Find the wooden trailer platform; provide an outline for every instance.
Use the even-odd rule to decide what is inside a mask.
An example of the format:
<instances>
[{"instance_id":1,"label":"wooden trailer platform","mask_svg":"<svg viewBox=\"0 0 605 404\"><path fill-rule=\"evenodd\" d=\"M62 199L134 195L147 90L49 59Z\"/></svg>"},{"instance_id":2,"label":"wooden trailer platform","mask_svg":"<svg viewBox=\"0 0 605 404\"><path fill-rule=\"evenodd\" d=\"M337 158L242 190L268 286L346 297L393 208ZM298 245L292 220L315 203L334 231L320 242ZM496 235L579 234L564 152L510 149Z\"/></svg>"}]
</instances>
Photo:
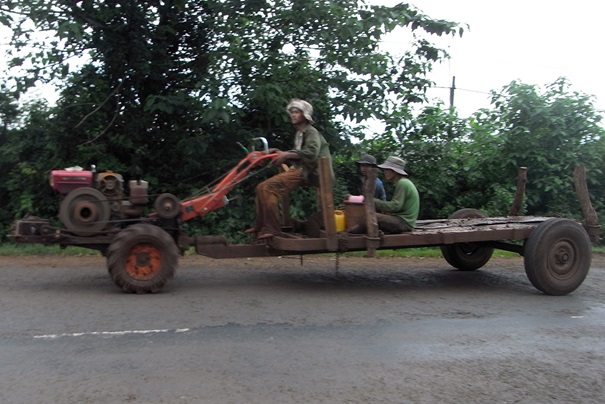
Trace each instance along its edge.
<instances>
[{"instance_id":1,"label":"wooden trailer platform","mask_svg":"<svg viewBox=\"0 0 605 404\"><path fill-rule=\"evenodd\" d=\"M330 179L321 174L325 169L320 170L320 185L318 192L321 212L321 225L316 236L303 235L291 232L252 244L229 244L224 236L203 236L182 240L183 245L194 245L197 253L213 258L225 258L290 255L367 250L370 257L379 249L393 249L438 246L447 262L460 270L475 270L485 265L491 257L495 248L515 252L523 256L527 275L534 286L545 293L559 295L570 293L582 283L588 272L591 260L591 241L599 241L599 224L588 196L583 168L579 167L573 175L582 210L587 219L582 223L563 218L527 216L516 215L523 197L526 180L526 170L522 168L519 173L516 196L508 216L500 217L488 217L478 210L466 208L458 210L447 219L418 220L413 231L399 234L384 234L378 230L372 198L373 188L363 189L367 202L345 213L367 223L367 234L338 233L336 229ZM287 215L288 202L284 201L286 225L290 220ZM374 178L366 178L365 184L375 184ZM320 167L328 163L322 160Z\"/></svg>"}]
</instances>

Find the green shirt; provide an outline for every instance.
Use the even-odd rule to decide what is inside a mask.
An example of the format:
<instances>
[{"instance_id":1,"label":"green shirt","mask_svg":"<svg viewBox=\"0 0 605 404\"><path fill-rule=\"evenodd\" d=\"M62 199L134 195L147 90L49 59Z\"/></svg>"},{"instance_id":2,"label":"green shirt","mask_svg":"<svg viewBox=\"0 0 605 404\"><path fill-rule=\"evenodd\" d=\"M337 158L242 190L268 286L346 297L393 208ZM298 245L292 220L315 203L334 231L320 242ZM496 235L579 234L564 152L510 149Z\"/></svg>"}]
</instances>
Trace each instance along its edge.
<instances>
[{"instance_id":1,"label":"green shirt","mask_svg":"<svg viewBox=\"0 0 605 404\"><path fill-rule=\"evenodd\" d=\"M378 199L374 199L376 210L378 212L401 217L411 228L414 228L419 212L419 207L420 205L418 192L414 184L407 178L404 177L399 179L395 187L394 194L391 200L387 201L383 201Z\"/></svg>"},{"instance_id":2,"label":"green shirt","mask_svg":"<svg viewBox=\"0 0 605 404\"><path fill-rule=\"evenodd\" d=\"M309 125L302 131L303 135L302 146L300 150L291 150L299 155L300 159L301 160L295 161L295 165L302 168L304 177L307 182L315 186L319 186L318 163L318 159L321 157L327 157L330 162L330 174L334 183L335 178L332 166L332 161L329 149L329 145L323 136L313 126Z\"/></svg>"}]
</instances>

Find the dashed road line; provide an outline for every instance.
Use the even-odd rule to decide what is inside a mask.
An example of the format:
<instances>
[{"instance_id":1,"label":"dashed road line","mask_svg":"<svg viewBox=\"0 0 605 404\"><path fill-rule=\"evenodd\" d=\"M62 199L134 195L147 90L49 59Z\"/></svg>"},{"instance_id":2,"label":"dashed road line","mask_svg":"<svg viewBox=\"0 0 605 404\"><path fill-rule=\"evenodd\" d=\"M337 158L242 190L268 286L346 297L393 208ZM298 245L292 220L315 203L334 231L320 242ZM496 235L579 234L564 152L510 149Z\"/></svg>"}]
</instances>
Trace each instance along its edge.
<instances>
[{"instance_id":1,"label":"dashed road line","mask_svg":"<svg viewBox=\"0 0 605 404\"><path fill-rule=\"evenodd\" d=\"M148 334L171 333L181 333L186 332L191 330L188 328L181 328L177 329L165 329L143 330L134 330L112 331L96 331L86 332L70 333L56 334L34 335L33 338L36 339L54 339L70 337L97 336L120 336L137 334L142 335Z\"/></svg>"}]
</instances>

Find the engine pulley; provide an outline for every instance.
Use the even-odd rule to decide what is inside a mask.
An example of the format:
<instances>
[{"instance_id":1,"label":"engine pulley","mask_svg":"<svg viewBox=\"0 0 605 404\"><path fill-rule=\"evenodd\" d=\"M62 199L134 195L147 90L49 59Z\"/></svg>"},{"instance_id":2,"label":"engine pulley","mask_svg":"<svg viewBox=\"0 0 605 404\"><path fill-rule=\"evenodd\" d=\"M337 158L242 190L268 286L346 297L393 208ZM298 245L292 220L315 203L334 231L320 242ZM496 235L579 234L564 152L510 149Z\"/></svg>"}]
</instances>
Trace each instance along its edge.
<instances>
[{"instance_id":1,"label":"engine pulley","mask_svg":"<svg viewBox=\"0 0 605 404\"><path fill-rule=\"evenodd\" d=\"M181 203L179 199L174 195L169 193L164 193L159 195L156 199L154 203L154 207L159 217L166 219L172 219L178 216L181 210Z\"/></svg>"},{"instance_id":2,"label":"engine pulley","mask_svg":"<svg viewBox=\"0 0 605 404\"><path fill-rule=\"evenodd\" d=\"M93 188L87 187L83 187L75 190L66 195L61 203L59 217L64 226L72 233L79 236L93 236L97 234L107 226L111 211L109 203L106 197L99 191Z\"/></svg>"}]
</instances>

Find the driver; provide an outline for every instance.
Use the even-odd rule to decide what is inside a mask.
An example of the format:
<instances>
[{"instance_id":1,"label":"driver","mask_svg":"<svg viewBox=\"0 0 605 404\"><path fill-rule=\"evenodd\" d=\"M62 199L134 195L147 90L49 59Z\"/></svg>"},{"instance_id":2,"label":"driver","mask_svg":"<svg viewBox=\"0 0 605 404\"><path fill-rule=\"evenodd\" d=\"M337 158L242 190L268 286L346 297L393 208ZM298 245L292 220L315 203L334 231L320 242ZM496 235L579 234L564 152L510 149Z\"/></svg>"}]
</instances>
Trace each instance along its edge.
<instances>
[{"instance_id":1,"label":"driver","mask_svg":"<svg viewBox=\"0 0 605 404\"><path fill-rule=\"evenodd\" d=\"M277 166L288 164L291 168L272 177L260 183L256 188L256 217L255 226L246 230L246 233L255 233L259 240L271 238L276 235L283 236L281 229L278 204L280 198L289 194L301 186L318 186L319 182L318 167L318 158L323 157L329 158L331 175L334 181L334 175L328 143L313 125L313 107L309 102L298 99L292 99L287 107L291 122L297 130L294 139L294 149L287 151L274 149L270 150L279 154L272 163Z\"/></svg>"}]
</instances>

